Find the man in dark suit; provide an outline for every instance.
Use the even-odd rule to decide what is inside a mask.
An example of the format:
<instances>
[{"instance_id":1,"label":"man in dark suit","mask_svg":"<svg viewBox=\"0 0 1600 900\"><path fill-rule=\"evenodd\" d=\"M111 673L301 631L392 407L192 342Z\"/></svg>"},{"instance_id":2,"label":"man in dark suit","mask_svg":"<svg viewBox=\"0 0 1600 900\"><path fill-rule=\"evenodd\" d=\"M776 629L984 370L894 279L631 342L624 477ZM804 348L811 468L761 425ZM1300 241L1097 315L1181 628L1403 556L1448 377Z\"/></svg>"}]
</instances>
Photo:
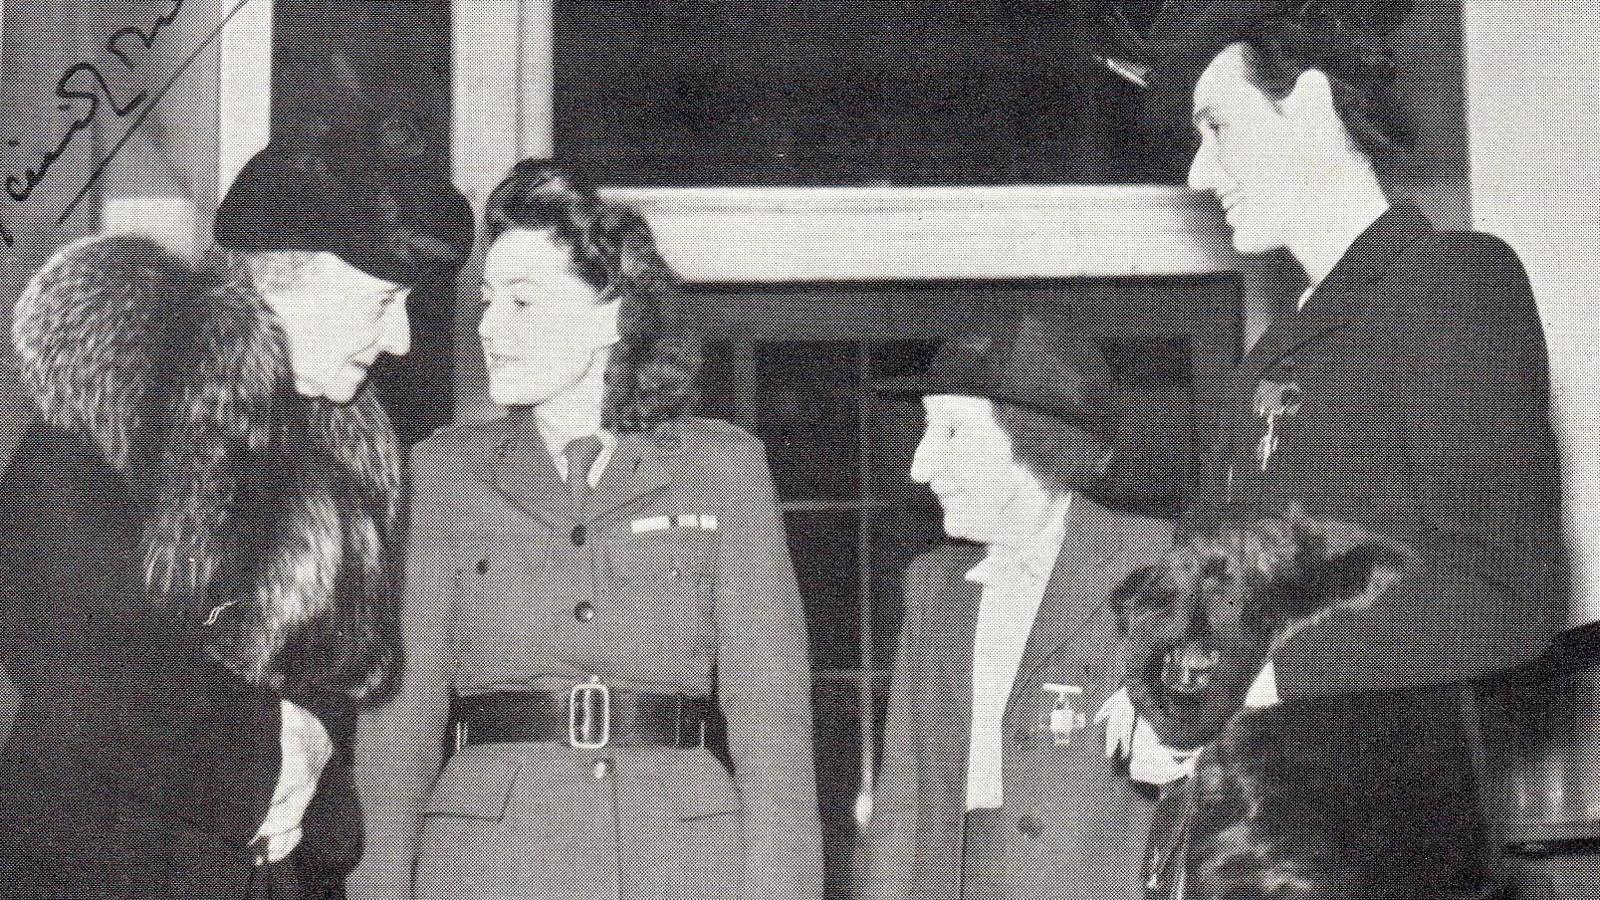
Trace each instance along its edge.
<instances>
[{"instance_id":1,"label":"man in dark suit","mask_svg":"<svg viewBox=\"0 0 1600 900\"><path fill-rule=\"evenodd\" d=\"M1057 897L1129 900L1140 895L1136 862L1145 842L1154 793L1131 782L1127 768L1112 752L1099 715L1123 683L1116 615L1107 602L1112 590L1131 572L1158 560L1170 544L1171 523L1120 509L1104 489L1104 473L1131 427L1101 352L1067 321L1013 310L944 345L926 376L896 379L880 386L884 392L922 397L928 425L913 461L912 478L930 485L944 510L947 534L973 543L944 545L913 561L905 577L906 614L892 680L879 780L858 863L858 897L928 899ZM1181 478L1181 465L1162 473L1134 465L1155 481Z\"/></svg>"},{"instance_id":2,"label":"man in dark suit","mask_svg":"<svg viewBox=\"0 0 1600 900\"><path fill-rule=\"evenodd\" d=\"M1547 356L1538 310L1517 255L1496 238L1470 232L1440 232L1410 202L1390 203L1380 179L1409 141L1391 90L1395 74L1384 36L1404 15L1407 5L1356 0L1307 3L1272 0L1170 3L1151 32L1153 104L1200 133L1188 183L1219 198L1240 252L1288 251L1312 284L1296 308L1274 320L1216 396L1219 416L1199 500L1191 506L1185 530L1200 532L1284 514L1291 506L1411 545L1419 562L1372 608L1341 610L1283 642L1254 684L1253 702L1300 701L1354 694L1413 710L1432 703L1440 721L1459 721L1464 688L1481 677L1536 657L1564 621L1567 571L1560 521L1560 466L1549 416ZM1476 789L1467 739L1457 727L1437 787L1439 804L1472 803Z\"/></svg>"}]
</instances>

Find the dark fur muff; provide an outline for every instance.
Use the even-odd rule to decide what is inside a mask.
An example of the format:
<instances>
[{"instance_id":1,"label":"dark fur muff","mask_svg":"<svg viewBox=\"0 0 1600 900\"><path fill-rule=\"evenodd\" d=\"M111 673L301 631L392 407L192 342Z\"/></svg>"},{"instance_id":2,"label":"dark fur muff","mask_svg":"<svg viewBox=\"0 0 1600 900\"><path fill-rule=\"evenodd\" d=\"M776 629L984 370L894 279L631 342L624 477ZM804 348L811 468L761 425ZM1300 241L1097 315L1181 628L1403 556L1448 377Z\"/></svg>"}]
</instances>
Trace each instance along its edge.
<instances>
[{"instance_id":1,"label":"dark fur muff","mask_svg":"<svg viewBox=\"0 0 1600 900\"><path fill-rule=\"evenodd\" d=\"M1128 630L1130 693L1137 707L1170 745L1205 746L1181 801L1182 838L1157 848L1159 856L1177 848L1176 867L1162 876L1189 900L1431 900L1485 896L1477 858L1476 810L1450 808L1435 789L1459 734L1406 704L1375 703L1366 696L1291 701L1259 709L1240 709L1246 690L1270 653L1289 635L1340 609L1372 605L1412 561L1407 549L1340 524L1293 516L1194 540L1174 550L1162 564L1132 575L1115 596Z\"/></svg>"},{"instance_id":2,"label":"dark fur muff","mask_svg":"<svg viewBox=\"0 0 1600 900\"><path fill-rule=\"evenodd\" d=\"M291 697L330 692L359 698L381 689L398 673L400 654L396 565L402 484L400 460L388 418L369 393L344 406L301 397L294 389L285 340L274 317L240 266L223 253L200 271L143 237L116 235L89 239L63 248L30 282L17 306L12 330L25 386L47 423L92 440L125 479L144 517L128 526L142 530L143 574L151 602L169 605L179 628L190 628L217 658L247 680Z\"/></svg>"}]
</instances>

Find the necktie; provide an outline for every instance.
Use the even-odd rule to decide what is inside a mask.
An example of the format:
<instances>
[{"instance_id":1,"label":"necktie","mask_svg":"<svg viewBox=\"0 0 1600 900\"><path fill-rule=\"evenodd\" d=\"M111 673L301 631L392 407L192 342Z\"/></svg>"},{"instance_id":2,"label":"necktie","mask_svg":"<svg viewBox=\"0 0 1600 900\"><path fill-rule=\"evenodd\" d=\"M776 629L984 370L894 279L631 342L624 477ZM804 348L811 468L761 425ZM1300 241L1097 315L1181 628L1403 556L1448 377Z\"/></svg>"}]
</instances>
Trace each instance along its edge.
<instances>
[{"instance_id":1,"label":"necktie","mask_svg":"<svg viewBox=\"0 0 1600 900\"><path fill-rule=\"evenodd\" d=\"M592 434L569 441L564 452L568 463L567 470L567 487L580 514L586 514L589 500L592 490L589 477L590 472L603 448L602 442L598 436Z\"/></svg>"}]
</instances>

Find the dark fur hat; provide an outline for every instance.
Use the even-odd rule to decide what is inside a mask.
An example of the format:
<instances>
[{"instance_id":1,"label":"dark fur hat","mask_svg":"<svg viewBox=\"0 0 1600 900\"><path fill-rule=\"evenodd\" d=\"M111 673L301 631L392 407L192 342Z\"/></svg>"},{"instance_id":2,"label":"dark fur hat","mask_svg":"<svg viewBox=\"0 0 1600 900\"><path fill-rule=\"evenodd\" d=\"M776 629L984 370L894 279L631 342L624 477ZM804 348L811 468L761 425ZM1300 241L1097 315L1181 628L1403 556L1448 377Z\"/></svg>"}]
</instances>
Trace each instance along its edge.
<instances>
[{"instance_id":1,"label":"dark fur hat","mask_svg":"<svg viewBox=\"0 0 1600 900\"><path fill-rule=\"evenodd\" d=\"M16 307L12 331L25 386L47 422L93 441L124 478L148 517L132 526L142 528L144 580L152 601L167 604L197 627L212 652L244 678L292 696L328 691L359 696L387 683L399 669L399 640L394 558L400 522L401 464L388 418L368 393L341 407L295 393L284 336L244 272L226 267L198 271L145 237L117 235L87 239L60 250L30 281Z\"/></svg>"},{"instance_id":2,"label":"dark fur hat","mask_svg":"<svg viewBox=\"0 0 1600 900\"><path fill-rule=\"evenodd\" d=\"M269 144L245 165L220 203L215 220L215 243L224 248L251 251L293 250L334 253L349 264L395 284L412 285L458 270L472 249L475 230L470 204L448 180L416 161L394 158L374 151L374 138L358 133L336 132L312 138Z\"/></svg>"}]
</instances>

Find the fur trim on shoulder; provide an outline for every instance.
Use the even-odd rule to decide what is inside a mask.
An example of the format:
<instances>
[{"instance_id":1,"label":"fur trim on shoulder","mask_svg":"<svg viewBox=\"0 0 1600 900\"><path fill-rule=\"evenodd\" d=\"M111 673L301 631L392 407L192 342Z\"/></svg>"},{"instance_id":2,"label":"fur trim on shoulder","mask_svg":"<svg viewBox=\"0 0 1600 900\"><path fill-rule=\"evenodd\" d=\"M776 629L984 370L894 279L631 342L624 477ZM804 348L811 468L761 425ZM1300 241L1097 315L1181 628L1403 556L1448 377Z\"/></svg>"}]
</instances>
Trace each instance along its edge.
<instances>
[{"instance_id":1,"label":"fur trim on shoulder","mask_svg":"<svg viewBox=\"0 0 1600 900\"><path fill-rule=\"evenodd\" d=\"M369 392L342 406L295 393L286 344L275 318L236 257L220 253L199 271L143 236L119 235L87 239L64 248L33 278L19 301L12 331L26 386L45 418L58 427L90 437L124 475L146 514L143 524L144 580L153 600L167 603L195 623L209 651L246 679L290 696L330 692L360 696L387 683L398 671L400 650L394 553L399 544L402 467L388 418Z\"/></svg>"}]
</instances>

